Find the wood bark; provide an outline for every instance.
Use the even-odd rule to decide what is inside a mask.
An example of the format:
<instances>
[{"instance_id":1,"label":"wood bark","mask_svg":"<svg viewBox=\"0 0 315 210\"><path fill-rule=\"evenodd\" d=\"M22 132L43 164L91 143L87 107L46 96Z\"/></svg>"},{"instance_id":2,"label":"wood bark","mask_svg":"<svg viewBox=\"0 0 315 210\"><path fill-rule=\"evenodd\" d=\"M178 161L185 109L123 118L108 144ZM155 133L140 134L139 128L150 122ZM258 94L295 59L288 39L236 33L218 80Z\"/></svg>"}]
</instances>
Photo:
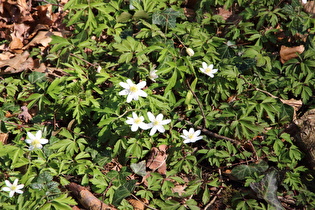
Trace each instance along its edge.
<instances>
[{"instance_id":1,"label":"wood bark","mask_svg":"<svg viewBox=\"0 0 315 210\"><path fill-rule=\"evenodd\" d=\"M311 169L315 169L315 109L310 109L312 110L307 111L302 117L296 120L295 121L296 126L297 125L299 129L297 133L294 136L294 138L298 147L300 148L300 150L304 152L306 156L305 157L307 165L305 165Z\"/></svg>"},{"instance_id":2,"label":"wood bark","mask_svg":"<svg viewBox=\"0 0 315 210\"><path fill-rule=\"evenodd\" d=\"M79 185L75 183L71 182L68 186L67 184L67 189L70 190L77 199L81 205L83 205L86 209L93 210L116 210L116 208L110 206L104 203L97 198L88 190L86 188Z\"/></svg>"}]
</instances>

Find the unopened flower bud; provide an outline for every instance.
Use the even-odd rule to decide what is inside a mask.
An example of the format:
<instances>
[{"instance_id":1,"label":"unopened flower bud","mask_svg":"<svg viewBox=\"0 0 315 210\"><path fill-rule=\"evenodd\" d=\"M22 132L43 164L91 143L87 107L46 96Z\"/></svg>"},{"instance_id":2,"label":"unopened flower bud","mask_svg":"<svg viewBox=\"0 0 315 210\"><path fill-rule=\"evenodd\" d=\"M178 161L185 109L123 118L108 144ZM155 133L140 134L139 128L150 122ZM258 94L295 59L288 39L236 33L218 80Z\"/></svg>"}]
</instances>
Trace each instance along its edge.
<instances>
[{"instance_id":1,"label":"unopened flower bud","mask_svg":"<svg viewBox=\"0 0 315 210\"><path fill-rule=\"evenodd\" d=\"M194 55L194 51L190 48L186 48L186 51L189 56L193 56Z\"/></svg>"}]
</instances>

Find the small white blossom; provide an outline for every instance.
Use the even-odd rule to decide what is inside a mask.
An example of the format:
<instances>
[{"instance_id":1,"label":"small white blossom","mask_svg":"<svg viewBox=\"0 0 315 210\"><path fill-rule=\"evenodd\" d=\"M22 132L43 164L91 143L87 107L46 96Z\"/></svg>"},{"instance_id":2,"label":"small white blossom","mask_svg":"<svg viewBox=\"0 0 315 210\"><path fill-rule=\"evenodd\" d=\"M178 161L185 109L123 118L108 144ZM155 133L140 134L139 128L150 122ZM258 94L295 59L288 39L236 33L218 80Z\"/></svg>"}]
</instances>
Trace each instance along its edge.
<instances>
[{"instance_id":1,"label":"small white blossom","mask_svg":"<svg viewBox=\"0 0 315 210\"><path fill-rule=\"evenodd\" d=\"M119 92L119 95L127 95L127 101L128 103L132 101L132 99L137 100L138 100L140 95L142 97L147 97L147 93L142 90L140 90L146 86L146 82L144 81L137 83L139 84L135 84L129 79L127 79L126 83L122 82L118 83L125 89Z\"/></svg>"},{"instance_id":2,"label":"small white blossom","mask_svg":"<svg viewBox=\"0 0 315 210\"><path fill-rule=\"evenodd\" d=\"M194 129L192 128L190 128L189 131L188 131L184 129L183 131L183 135L180 136L183 138L184 138L184 143L192 143L197 141L203 138L203 136L199 136L201 132L200 130L194 131Z\"/></svg>"},{"instance_id":3,"label":"small white blossom","mask_svg":"<svg viewBox=\"0 0 315 210\"><path fill-rule=\"evenodd\" d=\"M127 117L126 123L131 125L131 129L133 132L137 131L139 127L142 129L146 130L150 128L149 125L143 122L144 121L144 117L143 116L139 116L139 118L135 112L133 112L132 115L134 117Z\"/></svg>"},{"instance_id":4,"label":"small white blossom","mask_svg":"<svg viewBox=\"0 0 315 210\"><path fill-rule=\"evenodd\" d=\"M151 128L150 135L151 136L155 134L157 130L162 133L166 132L165 131L165 129L163 125L165 125L171 122L171 119L163 120L163 114L158 114L156 117L150 112L147 113L149 120L152 122L150 123L149 124L149 128Z\"/></svg>"},{"instance_id":5,"label":"small white blossom","mask_svg":"<svg viewBox=\"0 0 315 210\"><path fill-rule=\"evenodd\" d=\"M40 129L35 135L31 134L33 133L27 132L27 137L29 138L24 141L29 144L30 144L29 150L40 149L43 147L42 144L47 144L49 140L42 138L42 132Z\"/></svg>"},{"instance_id":6,"label":"small white blossom","mask_svg":"<svg viewBox=\"0 0 315 210\"><path fill-rule=\"evenodd\" d=\"M18 185L18 179L15 179L12 185L10 182L11 181L5 180L6 187L3 187L2 190L4 191L8 191L9 193L9 197L14 197L12 196L16 193L22 194L24 192L21 190L24 186L24 184L22 184Z\"/></svg>"},{"instance_id":7,"label":"small white blossom","mask_svg":"<svg viewBox=\"0 0 315 210\"><path fill-rule=\"evenodd\" d=\"M149 78L153 81L155 82L155 79L158 78L158 75L156 74L157 70L151 70L149 74Z\"/></svg>"},{"instance_id":8,"label":"small white blossom","mask_svg":"<svg viewBox=\"0 0 315 210\"><path fill-rule=\"evenodd\" d=\"M307 3L307 0L302 0L302 3L305 4Z\"/></svg>"},{"instance_id":9,"label":"small white blossom","mask_svg":"<svg viewBox=\"0 0 315 210\"><path fill-rule=\"evenodd\" d=\"M214 73L215 73L219 70L217 69L213 69L213 64L210 64L208 67L207 63L203 62L202 63L202 68L200 68L200 72L201 71L205 74L206 74L212 78L214 77Z\"/></svg>"},{"instance_id":10,"label":"small white blossom","mask_svg":"<svg viewBox=\"0 0 315 210\"><path fill-rule=\"evenodd\" d=\"M101 72L102 68L101 66L98 66L96 72L99 73Z\"/></svg>"},{"instance_id":11,"label":"small white blossom","mask_svg":"<svg viewBox=\"0 0 315 210\"><path fill-rule=\"evenodd\" d=\"M194 54L194 53L193 49L189 48L186 48L186 52L189 56L193 56Z\"/></svg>"},{"instance_id":12,"label":"small white blossom","mask_svg":"<svg viewBox=\"0 0 315 210\"><path fill-rule=\"evenodd\" d=\"M229 47L233 48L237 48L235 44L235 42L231 41L227 41L226 45Z\"/></svg>"}]
</instances>

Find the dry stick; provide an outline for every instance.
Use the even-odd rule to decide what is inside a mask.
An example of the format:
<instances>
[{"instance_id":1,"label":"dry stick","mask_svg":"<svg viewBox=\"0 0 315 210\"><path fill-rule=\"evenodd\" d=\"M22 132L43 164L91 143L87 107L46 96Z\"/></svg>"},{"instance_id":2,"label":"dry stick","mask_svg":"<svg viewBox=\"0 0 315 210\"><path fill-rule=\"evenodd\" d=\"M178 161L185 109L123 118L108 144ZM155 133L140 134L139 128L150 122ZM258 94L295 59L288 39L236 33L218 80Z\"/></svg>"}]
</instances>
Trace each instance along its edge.
<instances>
[{"instance_id":1,"label":"dry stick","mask_svg":"<svg viewBox=\"0 0 315 210\"><path fill-rule=\"evenodd\" d=\"M214 197L207 205L204 209L206 210L215 202L218 197L218 195L222 192L223 188L224 187L221 187ZM222 181L223 179L222 178L221 169L219 169L219 173L221 181L224 182Z\"/></svg>"},{"instance_id":2,"label":"dry stick","mask_svg":"<svg viewBox=\"0 0 315 210\"><path fill-rule=\"evenodd\" d=\"M263 92L264 93L268 95L273 98L280 99L282 102L282 99L264 90L258 88L254 85L250 83L242 76L239 77L244 80L247 84L251 86L257 91Z\"/></svg>"},{"instance_id":3,"label":"dry stick","mask_svg":"<svg viewBox=\"0 0 315 210\"><path fill-rule=\"evenodd\" d=\"M238 140L223 136L220 135L216 133L212 132L209 130L205 128L203 128L199 126L195 126L193 123L182 118L177 119L180 121L184 121L185 122L189 125L195 127L200 130L205 134L211 137L217 138L220 139L227 140L237 145L241 145L241 141L240 143ZM241 147L244 149L242 145Z\"/></svg>"},{"instance_id":4,"label":"dry stick","mask_svg":"<svg viewBox=\"0 0 315 210\"><path fill-rule=\"evenodd\" d=\"M204 124L202 128L204 129L206 126L206 119L202 105L199 100L195 93L190 86L188 81L186 78L186 83L189 89L194 96L197 102L202 114L203 118Z\"/></svg>"},{"instance_id":5,"label":"dry stick","mask_svg":"<svg viewBox=\"0 0 315 210\"><path fill-rule=\"evenodd\" d=\"M225 136L222 136L216 133L212 132L209 130L205 128L199 127L201 126L196 126L192 123L191 122L186 120L182 118L177 119L180 121L184 121L185 122L189 125L193 127L195 127L200 130L205 134L211 137L212 137L229 141L233 143L237 146L240 146L240 150L238 147L238 149L244 157L246 160L246 162L248 162L246 157L243 153L242 151L245 151L245 149L242 145L241 142L235 139L230 138Z\"/></svg>"},{"instance_id":6,"label":"dry stick","mask_svg":"<svg viewBox=\"0 0 315 210\"><path fill-rule=\"evenodd\" d=\"M90 62L74 54L70 53L70 55L75 57L85 62L91 66L94 66L96 69L98 66L98 65L90 63Z\"/></svg>"}]
</instances>

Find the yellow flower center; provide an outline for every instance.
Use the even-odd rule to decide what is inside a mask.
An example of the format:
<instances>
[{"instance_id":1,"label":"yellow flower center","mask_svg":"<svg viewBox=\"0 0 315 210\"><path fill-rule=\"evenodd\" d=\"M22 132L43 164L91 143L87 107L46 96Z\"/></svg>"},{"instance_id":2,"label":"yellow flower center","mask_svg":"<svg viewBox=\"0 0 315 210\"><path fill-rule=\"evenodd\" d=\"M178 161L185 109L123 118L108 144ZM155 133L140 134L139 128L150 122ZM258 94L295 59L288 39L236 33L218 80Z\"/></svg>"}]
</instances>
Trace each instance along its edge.
<instances>
[{"instance_id":1,"label":"yellow flower center","mask_svg":"<svg viewBox=\"0 0 315 210\"><path fill-rule=\"evenodd\" d=\"M32 140L31 145L35 146L41 143L40 142L38 139L37 139L33 140L33 142Z\"/></svg>"},{"instance_id":2,"label":"yellow flower center","mask_svg":"<svg viewBox=\"0 0 315 210\"><path fill-rule=\"evenodd\" d=\"M189 134L188 137L189 139L193 139L194 138L194 134Z\"/></svg>"},{"instance_id":3,"label":"yellow flower center","mask_svg":"<svg viewBox=\"0 0 315 210\"><path fill-rule=\"evenodd\" d=\"M211 73L212 69L208 67L205 69L205 73Z\"/></svg>"},{"instance_id":4,"label":"yellow flower center","mask_svg":"<svg viewBox=\"0 0 315 210\"><path fill-rule=\"evenodd\" d=\"M156 120L153 122L154 127L155 126L156 126L160 124L160 122Z\"/></svg>"},{"instance_id":5,"label":"yellow flower center","mask_svg":"<svg viewBox=\"0 0 315 210\"><path fill-rule=\"evenodd\" d=\"M137 124L139 124L143 121L139 118L137 118L133 121Z\"/></svg>"},{"instance_id":6,"label":"yellow flower center","mask_svg":"<svg viewBox=\"0 0 315 210\"><path fill-rule=\"evenodd\" d=\"M134 85L130 87L130 92L134 92L132 93L138 92L138 86L136 85Z\"/></svg>"},{"instance_id":7,"label":"yellow flower center","mask_svg":"<svg viewBox=\"0 0 315 210\"><path fill-rule=\"evenodd\" d=\"M17 188L17 186L13 185L11 187L12 192L13 190L14 192Z\"/></svg>"}]
</instances>

